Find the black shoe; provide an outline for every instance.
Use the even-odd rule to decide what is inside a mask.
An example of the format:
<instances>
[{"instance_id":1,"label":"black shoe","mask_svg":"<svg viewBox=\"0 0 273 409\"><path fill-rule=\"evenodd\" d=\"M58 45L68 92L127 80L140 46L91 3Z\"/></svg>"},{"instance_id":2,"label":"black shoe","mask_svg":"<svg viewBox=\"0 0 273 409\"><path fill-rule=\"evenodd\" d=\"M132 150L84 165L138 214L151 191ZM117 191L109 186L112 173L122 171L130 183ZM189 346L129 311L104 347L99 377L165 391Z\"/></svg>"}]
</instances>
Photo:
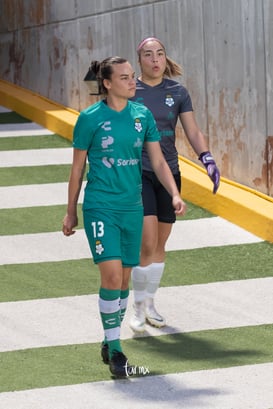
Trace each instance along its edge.
<instances>
[{"instance_id":1,"label":"black shoe","mask_svg":"<svg viewBox=\"0 0 273 409\"><path fill-rule=\"evenodd\" d=\"M131 367L126 356L121 352L115 350L113 353L112 357L109 361L109 365L110 371L114 376L119 377L126 377L131 375L132 373Z\"/></svg>"},{"instance_id":2,"label":"black shoe","mask_svg":"<svg viewBox=\"0 0 273 409\"><path fill-rule=\"evenodd\" d=\"M109 364L109 347L107 343L106 345L103 341L102 343L101 348L101 355L102 359L105 364Z\"/></svg>"}]
</instances>

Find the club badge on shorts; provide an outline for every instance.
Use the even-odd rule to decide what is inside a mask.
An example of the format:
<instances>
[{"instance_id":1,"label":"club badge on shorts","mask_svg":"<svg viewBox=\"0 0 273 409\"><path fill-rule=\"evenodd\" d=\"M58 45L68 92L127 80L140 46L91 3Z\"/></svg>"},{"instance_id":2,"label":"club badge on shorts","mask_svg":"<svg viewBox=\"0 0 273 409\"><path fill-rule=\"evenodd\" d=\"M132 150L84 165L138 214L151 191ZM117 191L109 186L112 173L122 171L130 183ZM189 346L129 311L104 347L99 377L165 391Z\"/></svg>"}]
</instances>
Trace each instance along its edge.
<instances>
[{"instance_id":1,"label":"club badge on shorts","mask_svg":"<svg viewBox=\"0 0 273 409\"><path fill-rule=\"evenodd\" d=\"M96 254L100 255L104 252L104 248L101 242L102 241L97 240L96 243Z\"/></svg>"}]
</instances>

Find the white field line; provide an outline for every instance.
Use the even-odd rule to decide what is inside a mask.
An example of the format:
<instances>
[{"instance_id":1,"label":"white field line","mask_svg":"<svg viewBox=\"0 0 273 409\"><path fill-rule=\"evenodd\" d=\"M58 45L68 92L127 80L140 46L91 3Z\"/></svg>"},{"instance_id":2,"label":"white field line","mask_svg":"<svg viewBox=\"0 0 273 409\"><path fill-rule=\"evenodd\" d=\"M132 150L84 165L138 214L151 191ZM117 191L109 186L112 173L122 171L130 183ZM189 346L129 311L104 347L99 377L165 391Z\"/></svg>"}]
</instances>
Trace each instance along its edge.
<instances>
[{"instance_id":1,"label":"white field line","mask_svg":"<svg viewBox=\"0 0 273 409\"><path fill-rule=\"evenodd\" d=\"M126 409L130 408L137 409L224 409L268 409L273 408L273 390L272 385L273 363L255 365L248 365L236 367L198 371L156 376L132 378L118 381L114 380L73 385L61 386L4 393L0 394L0 407L6 409L88 409L92 408L107 409Z\"/></svg>"},{"instance_id":2,"label":"white field line","mask_svg":"<svg viewBox=\"0 0 273 409\"><path fill-rule=\"evenodd\" d=\"M46 206L59 205L66 204L67 200L68 192L68 182L61 183L37 184L17 186L0 187L0 209L12 209L25 207ZM82 203L83 199L83 193L84 189L82 188L79 199L78 203ZM83 187L85 183L84 181Z\"/></svg>"},{"instance_id":3,"label":"white field line","mask_svg":"<svg viewBox=\"0 0 273 409\"><path fill-rule=\"evenodd\" d=\"M50 131L43 127L35 123L31 122L27 123L5 124L0 124L0 138L3 137L13 137L30 136L34 136L51 135L55 133L51 131Z\"/></svg>"},{"instance_id":4,"label":"white field line","mask_svg":"<svg viewBox=\"0 0 273 409\"><path fill-rule=\"evenodd\" d=\"M156 301L158 310L167 318L167 326L161 329L154 328L146 325L146 330L141 336L156 336L165 334L182 333L205 330L249 326L273 323L273 277L243 280L194 285L159 288ZM0 303L0 334L0 351L6 351L39 347L100 342L103 338L103 332L98 309L98 294L91 295ZM133 311L133 294L130 293L127 313L124 320L121 331L121 339L133 338L133 334L129 326L129 321Z\"/></svg>"},{"instance_id":5,"label":"white field line","mask_svg":"<svg viewBox=\"0 0 273 409\"><path fill-rule=\"evenodd\" d=\"M36 166L49 165L72 164L73 149L69 147L70 148L34 149L27 150L5 151L0 151L0 167L11 167Z\"/></svg>"},{"instance_id":6,"label":"white field line","mask_svg":"<svg viewBox=\"0 0 273 409\"><path fill-rule=\"evenodd\" d=\"M9 264L31 263L40 262L71 260L86 258L90 258L91 254L85 233L83 229L79 229L75 234L69 237L64 236L62 232L27 234L0 236L0 265ZM177 221L174 225L166 247L167 251L231 245L234 244L257 243L262 241L260 238L229 222L219 217L194 220ZM62 220L60 220L60 231L62 226Z\"/></svg>"},{"instance_id":7,"label":"white field line","mask_svg":"<svg viewBox=\"0 0 273 409\"><path fill-rule=\"evenodd\" d=\"M5 107L0 105L0 113L4 113L13 112L11 110Z\"/></svg>"}]
</instances>

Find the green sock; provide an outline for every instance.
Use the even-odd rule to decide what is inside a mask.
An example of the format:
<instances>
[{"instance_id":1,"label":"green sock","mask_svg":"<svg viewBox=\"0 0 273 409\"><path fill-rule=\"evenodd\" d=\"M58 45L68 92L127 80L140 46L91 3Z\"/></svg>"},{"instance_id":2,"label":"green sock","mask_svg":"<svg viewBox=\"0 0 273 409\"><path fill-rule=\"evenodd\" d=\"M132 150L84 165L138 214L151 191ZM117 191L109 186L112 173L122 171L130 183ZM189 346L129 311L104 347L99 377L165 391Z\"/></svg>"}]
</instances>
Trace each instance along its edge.
<instances>
[{"instance_id":1,"label":"green sock","mask_svg":"<svg viewBox=\"0 0 273 409\"><path fill-rule=\"evenodd\" d=\"M125 289L127 290L121 290L120 295L120 318L121 324L123 320L126 312L128 302L129 292L129 288Z\"/></svg>"},{"instance_id":2,"label":"green sock","mask_svg":"<svg viewBox=\"0 0 273 409\"><path fill-rule=\"evenodd\" d=\"M120 290L111 290L103 288L100 288L99 295L99 309L102 323L104 330L105 337L104 342L108 344L109 348L109 354L110 360L114 350L122 351L120 343Z\"/></svg>"}]
</instances>

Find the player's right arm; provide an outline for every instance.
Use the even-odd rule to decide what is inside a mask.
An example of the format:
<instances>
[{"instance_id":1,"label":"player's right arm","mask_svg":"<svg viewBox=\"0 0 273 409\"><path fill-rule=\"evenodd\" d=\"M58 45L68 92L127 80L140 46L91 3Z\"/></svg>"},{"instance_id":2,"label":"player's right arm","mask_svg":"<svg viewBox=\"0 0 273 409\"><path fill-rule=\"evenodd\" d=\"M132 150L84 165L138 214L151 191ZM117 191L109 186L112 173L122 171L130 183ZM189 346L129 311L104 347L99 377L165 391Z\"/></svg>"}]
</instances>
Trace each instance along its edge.
<instances>
[{"instance_id":1,"label":"player's right arm","mask_svg":"<svg viewBox=\"0 0 273 409\"><path fill-rule=\"evenodd\" d=\"M68 236L74 234L75 230L72 229L77 226L78 222L77 211L77 205L80 192L81 188L86 165L86 161L87 151L74 148L73 151L73 160L70 175L68 187L68 199L67 212L64 218L63 223L63 231L64 235Z\"/></svg>"}]
</instances>

